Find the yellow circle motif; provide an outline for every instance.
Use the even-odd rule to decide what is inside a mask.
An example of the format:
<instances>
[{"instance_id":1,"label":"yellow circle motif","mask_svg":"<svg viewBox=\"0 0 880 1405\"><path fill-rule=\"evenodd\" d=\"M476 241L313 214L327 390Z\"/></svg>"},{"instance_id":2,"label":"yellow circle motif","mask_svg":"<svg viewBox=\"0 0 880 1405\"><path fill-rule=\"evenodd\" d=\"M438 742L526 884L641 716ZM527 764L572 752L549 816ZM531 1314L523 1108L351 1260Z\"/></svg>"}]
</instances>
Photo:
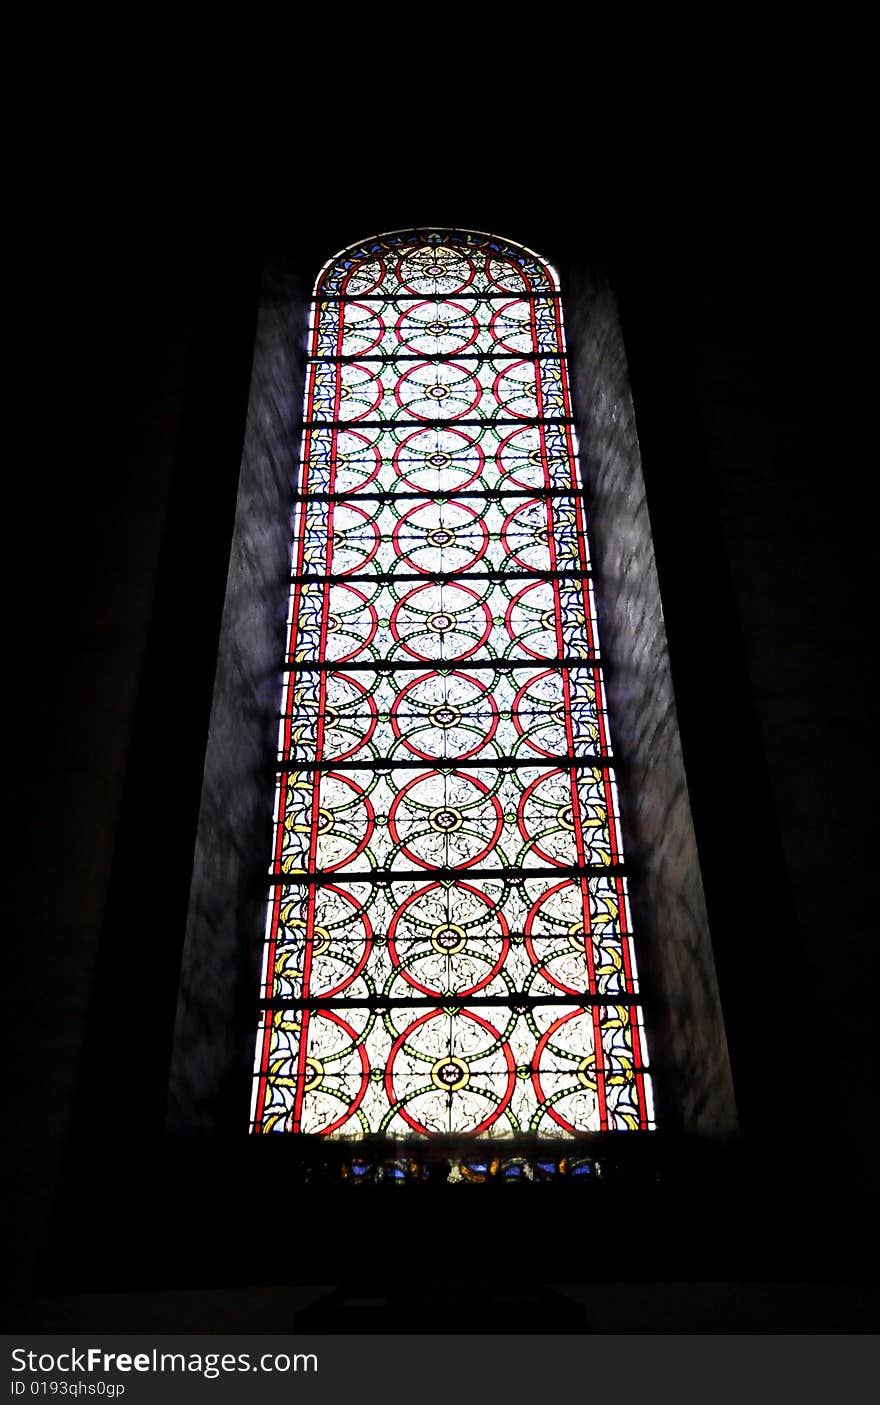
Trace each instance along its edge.
<instances>
[{"instance_id":1,"label":"yellow circle motif","mask_svg":"<svg viewBox=\"0 0 880 1405\"><path fill-rule=\"evenodd\" d=\"M432 811L429 816L429 825L435 830L441 833L451 833L461 828L464 820L459 810L449 806L443 806Z\"/></svg>"},{"instance_id":2,"label":"yellow circle motif","mask_svg":"<svg viewBox=\"0 0 880 1405\"><path fill-rule=\"evenodd\" d=\"M455 627L455 618L452 614L440 611L434 614L428 618L426 622L428 629L439 633L443 633Z\"/></svg>"},{"instance_id":3,"label":"yellow circle motif","mask_svg":"<svg viewBox=\"0 0 880 1405\"><path fill-rule=\"evenodd\" d=\"M584 945L586 937L584 922L579 922L570 927L568 933L569 942L572 948L580 954L584 954Z\"/></svg>"},{"instance_id":4,"label":"yellow circle motif","mask_svg":"<svg viewBox=\"0 0 880 1405\"><path fill-rule=\"evenodd\" d=\"M432 710L429 715L432 722L436 725L442 728L448 728L454 725L460 721L461 715L460 711L449 704L440 704Z\"/></svg>"},{"instance_id":5,"label":"yellow circle motif","mask_svg":"<svg viewBox=\"0 0 880 1405\"><path fill-rule=\"evenodd\" d=\"M464 929L454 923L444 923L435 928L431 935L431 943L437 951L445 955L453 954L461 950L466 943L467 938Z\"/></svg>"},{"instance_id":6,"label":"yellow circle motif","mask_svg":"<svg viewBox=\"0 0 880 1405\"><path fill-rule=\"evenodd\" d=\"M467 1065L459 1058L449 1055L445 1055L436 1061L432 1067L431 1074L432 1080L437 1087L444 1091L457 1091L464 1087L469 1081L469 1071Z\"/></svg>"},{"instance_id":7,"label":"yellow circle motif","mask_svg":"<svg viewBox=\"0 0 880 1405\"><path fill-rule=\"evenodd\" d=\"M322 1063L317 1058L307 1058L305 1062L305 1070L306 1080L304 1083L304 1091L310 1091L319 1086L323 1079L324 1069Z\"/></svg>"}]
</instances>

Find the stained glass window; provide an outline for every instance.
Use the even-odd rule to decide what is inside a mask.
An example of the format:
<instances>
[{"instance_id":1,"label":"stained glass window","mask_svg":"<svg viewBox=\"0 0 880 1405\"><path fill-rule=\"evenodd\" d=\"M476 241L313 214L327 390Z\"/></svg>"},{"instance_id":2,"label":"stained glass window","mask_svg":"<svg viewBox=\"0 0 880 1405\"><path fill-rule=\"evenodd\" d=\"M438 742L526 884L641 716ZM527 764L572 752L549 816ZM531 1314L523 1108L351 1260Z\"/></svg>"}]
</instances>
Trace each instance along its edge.
<instances>
[{"instance_id":1,"label":"stained glass window","mask_svg":"<svg viewBox=\"0 0 880 1405\"><path fill-rule=\"evenodd\" d=\"M318 278L311 322L300 476L295 495L291 588L252 1118L254 1131L397 1140L455 1137L560 1139L653 1127L654 1120L569 388L558 278L549 266L523 247L469 231L419 231L373 239L330 262Z\"/></svg>"}]
</instances>

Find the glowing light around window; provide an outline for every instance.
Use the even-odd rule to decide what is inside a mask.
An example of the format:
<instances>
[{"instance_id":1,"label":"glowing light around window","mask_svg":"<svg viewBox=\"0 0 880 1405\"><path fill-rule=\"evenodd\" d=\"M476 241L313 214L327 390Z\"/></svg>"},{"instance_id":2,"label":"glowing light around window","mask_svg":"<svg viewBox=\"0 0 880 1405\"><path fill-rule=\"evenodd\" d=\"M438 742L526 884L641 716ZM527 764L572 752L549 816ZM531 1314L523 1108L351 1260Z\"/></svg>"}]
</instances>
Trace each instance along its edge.
<instances>
[{"instance_id":1,"label":"glowing light around window","mask_svg":"<svg viewBox=\"0 0 880 1405\"><path fill-rule=\"evenodd\" d=\"M279 771L252 1113L253 1130L345 1137L565 1137L654 1126L578 472L557 281L551 269L525 249L479 234L448 231L386 235L338 257L319 276L311 325L301 472L296 499L288 638L278 750Z\"/></svg>"}]
</instances>

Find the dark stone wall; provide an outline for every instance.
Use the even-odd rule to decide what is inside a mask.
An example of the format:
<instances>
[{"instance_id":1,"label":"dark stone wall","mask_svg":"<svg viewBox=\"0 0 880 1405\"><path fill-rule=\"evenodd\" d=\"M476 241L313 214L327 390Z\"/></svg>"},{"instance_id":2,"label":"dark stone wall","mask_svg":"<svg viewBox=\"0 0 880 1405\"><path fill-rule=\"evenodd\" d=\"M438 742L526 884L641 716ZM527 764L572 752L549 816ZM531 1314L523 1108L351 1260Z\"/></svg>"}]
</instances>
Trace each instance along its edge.
<instances>
[{"instance_id":1,"label":"dark stone wall","mask_svg":"<svg viewBox=\"0 0 880 1405\"><path fill-rule=\"evenodd\" d=\"M732 720L751 714L746 746L736 750L761 787L762 805L754 808L738 764L720 778L741 821L729 844L741 877L741 942L763 976L741 1000L754 1018L740 1017L733 1032L745 1049L774 1027L786 1031L781 1085L744 1071L740 1080L751 1099L778 1105L776 1157L812 1165L814 1156L855 1195L878 1186L880 1105L872 1001L866 996L877 980L876 798L877 791L876 532L868 457L850 442L840 409L856 406L844 319L846 306L859 303L858 268L806 257L793 230L783 223L769 231L755 256L730 273L732 288L722 298L716 279L707 276L689 318L695 452L721 529L713 543L725 565L732 614L739 632L736 672L727 679L738 701Z\"/></svg>"},{"instance_id":2,"label":"dark stone wall","mask_svg":"<svg viewBox=\"0 0 880 1405\"><path fill-rule=\"evenodd\" d=\"M119 237L114 255L102 235L92 280L67 322L65 377L79 373L68 404L55 420L48 473L18 475L24 505L9 520L35 524L39 544L8 586L13 645L31 731L10 730L7 761L14 826L3 1031L14 1036L5 1079L12 1150L4 1165L12 1324L18 1327L64 1263L75 1293L92 1265L106 1291L152 1284L155 1313L173 1312L165 1286L211 1283L227 1305L210 1320L229 1322L237 1310L221 1285L244 1281L234 1262L233 1208L266 1192L265 1176L242 1193L231 1142L210 1143L207 1161L182 1154L202 1138L163 1138L171 1045L244 431L261 251L296 248L296 265L313 273L331 250L373 228L460 216L461 199L435 207L376 195L260 233L260 258L210 239ZM750 1321L762 1321L760 1279L838 1282L848 1270L844 1219L875 1219L877 1095L870 996L877 927L872 851L875 738L871 676L876 591L868 466L815 429L815 405L853 406L844 345L827 309L858 292L847 269L798 255L801 234L761 205L760 231L735 210L726 184L723 209L672 222L666 209L591 213L591 235L536 206L524 222L494 201L472 202L462 223L518 235L561 267L609 265L629 363L683 754L742 1131L754 1171L723 1194L696 1191L685 1203L645 1202L631 1274L749 1280ZM227 727L237 712L251 739L244 775L255 778L269 700L265 682L230 681ZM634 809L625 772L623 804L631 862L644 863L644 838L663 829L658 813ZM617 664L608 684L623 704L614 732L623 752L631 681ZM179 1081L174 1115L205 1116L205 1091ZM592 527L598 566L611 583L616 567L596 511ZM45 1309L41 1323L92 1326L89 1309ZM566 1272L586 1282L586 1262L620 1276L621 1259L578 1256ZM226 1097L240 1075L212 1058L201 1062ZM192 1013L192 1045L205 1047L206 1008ZM604 647L615 639L605 590L599 596ZM685 1112L702 1129L715 1117L708 1103ZM651 1249L650 1229L666 1223L675 1239ZM231 899L245 915L251 899L239 878ZM80 1222L84 1238L72 1257L68 1237ZM230 916L211 917L228 940ZM190 1229L209 1205L201 1239ZM186 1319L210 1326L208 1307ZM598 472L583 430L588 473Z\"/></svg>"},{"instance_id":3,"label":"dark stone wall","mask_svg":"<svg viewBox=\"0 0 880 1405\"><path fill-rule=\"evenodd\" d=\"M39 383L39 404L25 425L34 442L6 499L10 523L4 553L8 661L21 686L4 690L10 727L5 774L5 812L9 824L3 904L6 977L1 984L5 1117L11 1147L3 1162L0 1208L3 1276L16 1324L45 1257L47 1230L75 1117L76 1089L93 995L103 920L160 569L160 559L191 371L190 351L195 331L180 292L144 276L124 300L59 291L52 341ZM107 356L107 348L124 348L124 355Z\"/></svg>"},{"instance_id":4,"label":"dark stone wall","mask_svg":"<svg viewBox=\"0 0 880 1405\"><path fill-rule=\"evenodd\" d=\"M638 957L646 979L649 999L648 1036L658 1068L658 1117L662 1126L723 1139L736 1131L736 1110L704 895L688 796L646 493L625 351L614 296L605 275L575 267L563 270L564 305L579 445L586 488L601 650L606 663L606 690L615 752L622 758L618 781Z\"/></svg>"},{"instance_id":5,"label":"dark stone wall","mask_svg":"<svg viewBox=\"0 0 880 1405\"><path fill-rule=\"evenodd\" d=\"M275 755L290 569L291 489L297 478L309 280L276 265L266 270L256 333L247 421L211 714L184 948L169 1095L168 1131L194 1133L241 1130L246 1116L255 1035L254 993L265 920L264 874L270 849Z\"/></svg>"}]
</instances>

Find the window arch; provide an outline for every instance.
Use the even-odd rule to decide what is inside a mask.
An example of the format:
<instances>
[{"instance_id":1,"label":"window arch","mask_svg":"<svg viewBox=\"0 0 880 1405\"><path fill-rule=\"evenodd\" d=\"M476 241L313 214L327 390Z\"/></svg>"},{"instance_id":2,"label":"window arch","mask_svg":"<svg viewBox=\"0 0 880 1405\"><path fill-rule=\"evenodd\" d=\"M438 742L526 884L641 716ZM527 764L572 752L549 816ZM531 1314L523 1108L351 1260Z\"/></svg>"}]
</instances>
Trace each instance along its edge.
<instances>
[{"instance_id":1,"label":"window arch","mask_svg":"<svg viewBox=\"0 0 880 1405\"><path fill-rule=\"evenodd\" d=\"M520 245L468 231L434 230L390 234L347 250L325 266L317 282L310 326L301 466L298 478L271 869L251 1124L254 1129L334 1138L552 1140L654 1127L653 1106L629 908L557 277L548 264Z\"/></svg>"}]
</instances>

